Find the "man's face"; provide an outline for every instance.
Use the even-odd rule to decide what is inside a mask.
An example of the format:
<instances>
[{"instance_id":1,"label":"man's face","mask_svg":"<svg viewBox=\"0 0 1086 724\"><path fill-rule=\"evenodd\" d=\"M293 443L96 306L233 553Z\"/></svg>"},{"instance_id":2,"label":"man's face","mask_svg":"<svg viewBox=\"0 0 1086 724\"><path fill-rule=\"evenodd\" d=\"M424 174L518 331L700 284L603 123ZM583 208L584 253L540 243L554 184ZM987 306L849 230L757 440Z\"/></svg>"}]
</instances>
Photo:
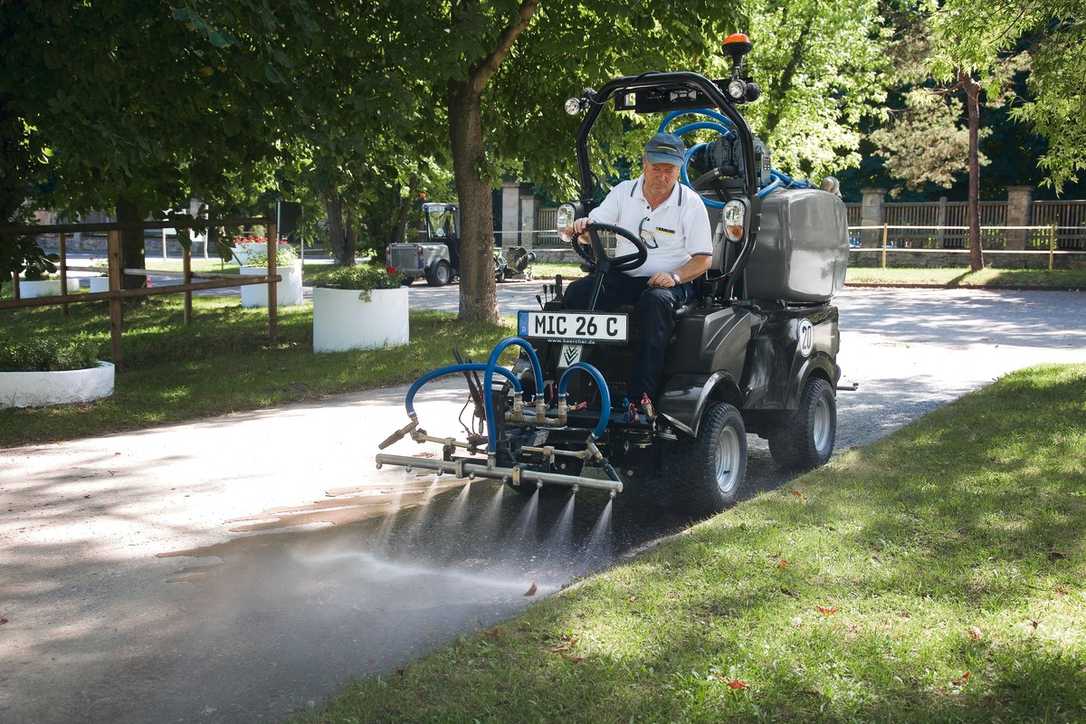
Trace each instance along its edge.
<instances>
[{"instance_id":1,"label":"man's face","mask_svg":"<svg viewBox=\"0 0 1086 724\"><path fill-rule=\"evenodd\" d=\"M650 195L657 196L670 194L679 177L679 167L668 163L649 163L647 159L643 159L643 170L645 189Z\"/></svg>"}]
</instances>

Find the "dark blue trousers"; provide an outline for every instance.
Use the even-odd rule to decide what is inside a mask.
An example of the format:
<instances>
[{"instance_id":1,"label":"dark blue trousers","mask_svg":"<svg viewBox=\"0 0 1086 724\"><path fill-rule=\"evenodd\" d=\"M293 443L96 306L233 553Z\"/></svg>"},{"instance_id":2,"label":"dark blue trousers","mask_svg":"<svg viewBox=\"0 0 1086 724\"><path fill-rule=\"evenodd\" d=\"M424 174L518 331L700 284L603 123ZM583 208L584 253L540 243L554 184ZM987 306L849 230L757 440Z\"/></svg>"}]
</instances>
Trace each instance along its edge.
<instances>
[{"instance_id":1,"label":"dark blue trousers","mask_svg":"<svg viewBox=\"0 0 1086 724\"><path fill-rule=\"evenodd\" d=\"M631 401L638 403L644 393L655 399L667 345L673 332L675 323L674 312L693 296L693 285L688 283L665 289L648 287L648 277L632 277L620 272L607 272L596 307L596 311L611 311L620 305L635 305L635 315L641 334L628 395ZM564 307L571 309L587 309L594 284L594 275L573 281L564 293Z\"/></svg>"}]
</instances>

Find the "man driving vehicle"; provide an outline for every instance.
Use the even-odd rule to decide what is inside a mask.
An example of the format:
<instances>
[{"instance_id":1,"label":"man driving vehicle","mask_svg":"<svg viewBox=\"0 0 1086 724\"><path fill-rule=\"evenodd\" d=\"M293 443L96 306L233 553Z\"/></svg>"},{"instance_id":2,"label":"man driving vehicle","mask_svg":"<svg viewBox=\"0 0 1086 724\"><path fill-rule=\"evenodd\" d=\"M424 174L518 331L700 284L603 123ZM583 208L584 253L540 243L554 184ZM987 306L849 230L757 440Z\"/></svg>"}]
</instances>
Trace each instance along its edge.
<instances>
[{"instance_id":1,"label":"man driving vehicle","mask_svg":"<svg viewBox=\"0 0 1086 724\"><path fill-rule=\"evenodd\" d=\"M598 311L610 311L621 305L635 304L641 336L628 395L632 403L651 403L663 367L665 350L674 328L674 311L691 298L694 292L691 281L703 275L711 265L713 249L708 213L699 194L677 182L684 159L685 145L678 136L658 132L645 146L642 159L643 173L636 179L622 182L615 186L600 205L564 231L575 236L578 243L590 243L584 229L590 223L603 223L622 227L638 234L647 247L647 258L643 265L627 272L609 271L604 279L597 305ZM566 308L587 309L593 286L592 276L571 282L564 296ZM615 256L636 251L631 242L618 237Z\"/></svg>"}]
</instances>

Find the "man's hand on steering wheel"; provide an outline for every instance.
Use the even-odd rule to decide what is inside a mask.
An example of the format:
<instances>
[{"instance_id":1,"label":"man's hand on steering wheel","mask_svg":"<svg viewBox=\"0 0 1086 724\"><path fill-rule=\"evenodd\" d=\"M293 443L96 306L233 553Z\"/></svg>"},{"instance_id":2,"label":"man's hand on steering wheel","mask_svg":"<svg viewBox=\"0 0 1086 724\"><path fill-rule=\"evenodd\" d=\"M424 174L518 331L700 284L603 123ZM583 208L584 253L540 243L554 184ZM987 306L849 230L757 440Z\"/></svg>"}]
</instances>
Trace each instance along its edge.
<instances>
[{"instance_id":1,"label":"man's hand on steering wheel","mask_svg":"<svg viewBox=\"0 0 1086 724\"><path fill-rule=\"evenodd\" d=\"M619 271L630 271L639 267L646 261L648 250L643 240L628 230L614 225L595 222L591 218L584 217L575 220L572 226L562 230L561 233L568 241L571 236L575 242L572 247L586 263L589 272L599 269ZM608 258L599 232L610 232L629 241L635 248L635 252Z\"/></svg>"}]
</instances>

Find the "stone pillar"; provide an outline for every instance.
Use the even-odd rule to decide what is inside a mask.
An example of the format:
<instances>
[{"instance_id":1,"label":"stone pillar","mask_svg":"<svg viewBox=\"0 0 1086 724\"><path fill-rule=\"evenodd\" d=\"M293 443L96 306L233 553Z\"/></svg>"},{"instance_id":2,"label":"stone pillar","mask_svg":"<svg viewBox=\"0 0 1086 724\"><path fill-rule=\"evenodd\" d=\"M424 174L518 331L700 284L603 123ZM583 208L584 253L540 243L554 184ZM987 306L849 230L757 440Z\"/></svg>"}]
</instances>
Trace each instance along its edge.
<instances>
[{"instance_id":1,"label":"stone pillar","mask_svg":"<svg viewBox=\"0 0 1086 724\"><path fill-rule=\"evenodd\" d=\"M875 226L884 224L884 199L887 189L877 188L862 188L861 226ZM862 233L862 245L866 247L877 247L881 245L881 231L875 230L870 230Z\"/></svg>"},{"instance_id":2,"label":"stone pillar","mask_svg":"<svg viewBox=\"0 0 1086 724\"><path fill-rule=\"evenodd\" d=\"M521 221L520 226L520 244L530 251L534 246L536 234L534 234L535 228L536 199L533 194L520 195L520 217Z\"/></svg>"},{"instance_id":3,"label":"stone pillar","mask_svg":"<svg viewBox=\"0 0 1086 724\"><path fill-rule=\"evenodd\" d=\"M1030 226L1033 201L1033 187L1026 185L1021 186L1007 186L1007 211L1006 226ZM1006 249L1011 250L1025 250L1031 232L1025 230L1011 230L1006 233Z\"/></svg>"},{"instance_id":4,"label":"stone pillar","mask_svg":"<svg viewBox=\"0 0 1086 724\"><path fill-rule=\"evenodd\" d=\"M502 185L501 193L502 203L501 229L502 233L499 237L503 249L516 245L520 222L519 184L515 181L505 181Z\"/></svg>"}]
</instances>

